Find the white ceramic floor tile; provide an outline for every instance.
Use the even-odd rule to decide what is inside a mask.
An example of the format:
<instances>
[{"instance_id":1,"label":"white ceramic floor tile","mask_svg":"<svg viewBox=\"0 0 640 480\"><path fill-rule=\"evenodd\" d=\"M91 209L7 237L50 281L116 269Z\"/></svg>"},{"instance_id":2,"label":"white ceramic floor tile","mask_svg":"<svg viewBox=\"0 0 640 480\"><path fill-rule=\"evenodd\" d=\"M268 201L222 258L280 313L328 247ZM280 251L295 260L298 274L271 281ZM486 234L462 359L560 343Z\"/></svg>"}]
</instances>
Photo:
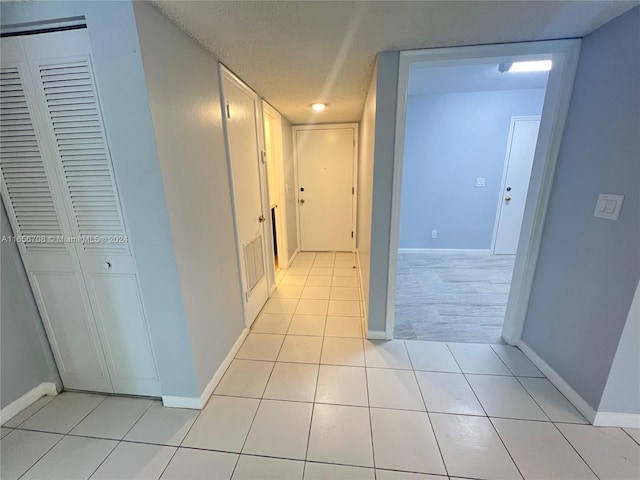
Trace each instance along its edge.
<instances>
[{"instance_id":1,"label":"white ceramic floor tile","mask_svg":"<svg viewBox=\"0 0 640 480\"><path fill-rule=\"evenodd\" d=\"M334 266L336 268L354 269L356 266L355 258L349 259L347 260L336 258Z\"/></svg>"},{"instance_id":2,"label":"white ceramic floor tile","mask_svg":"<svg viewBox=\"0 0 640 480\"><path fill-rule=\"evenodd\" d=\"M333 268L334 266L335 260L331 259L324 259L326 260L320 259L316 259L313 263L313 267L320 268Z\"/></svg>"},{"instance_id":3,"label":"white ceramic floor tile","mask_svg":"<svg viewBox=\"0 0 640 480\"><path fill-rule=\"evenodd\" d=\"M327 336L338 337L361 338L363 337L362 330L362 321L360 317L341 317L329 316L327 319L325 335Z\"/></svg>"},{"instance_id":4,"label":"white ceramic floor tile","mask_svg":"<svg viewBox=\"0 0 640 480\"><path fill-rule=\"evenodd\" d=\"M410 472L403 472L386 470L380 469L376 469L376 479L379 480L446 480L447 477L435 475L414 473Z\"/></svg>"},{"instance_id":5,"label":"white ceramic floor tile","mask_svg":"<svg viewBox=\"0 0 640 480\"><path fill-rule=\"evenodd\" d=\"M121 442L95 472L91 477L91 480L106 480L123 479L140 480L159 479L167 465L176 451L176 447L172 447L135 443Z\"/></svg>"},{"instance_id":6,"label":"white ceramic floor tile","mask_svg":"<svg viewBox=\"0 0 640 480\"><path fill-rule=\"evenodd\" d=\"M451 477L463 477L496 480L512 480L522 478L487 417L481 417L439 414L429 414L448 473Z\"/></svg>"},{"instance_id":7,"label":"white ceramic floor tile","mask_svg":"<svg viewBox=\"0 0 640 480\"><path fill-rule=\"evenodd\" d=\"M467 379L489 417L499 417L534 420L548 421L548 418L527 392L521 385L515 377L483 375L467 375Z\"/></svg>"},{"instance_id":8,"label":"white ceramic floor tile","mask_svg":"<svg viewBox=\"0 0 640 480\"><path fill-rule=\"evenodd\" d=\"M38 400L20 412L2 425L10 428L14 428L18 426L33 415L50 402L56 398L55 396L48 396L48 395L38 399Z\"/></svg>"},{"instance_id":9,"label":"white ceramic floor tile","mask_svg":"<svg viewBox=\"0 0 640 480\"><path fill-rule=\"evenodd\" d=\"M640 444L640 428L624 428L625 432L630 436L639 444Z\"/></svg>"},{"instance_id":10,"label":"white ceramic floor tile","mask_svg":"<svg viewBox=\"0 0 640 480\"><path fill-rule=\"evenodd\" d=\"M445 343L440 342L418 341L414 341L406 340L405 342L412 365L415 370L419 370L458 373L460 370L453 356Z\"/></svg>"},{"instance_id":11,"label":"white ceramic floor tile","mask_svg":"<svg viewBox=\"0 0 640 480\"><path fill-rule=\"evenodd\" d=\"M315 260L308 258L310 259L304 258L297 258L291 263L290 267L311 267L315 262Z\"/></svg>"},{"instance_id":12,"label":"white ceramic floor tile","mask_svg":"<svg viewBox=\"0 0 640 480\"><path fill-rule=\"evenodd\" d=\"M301 285L284 285L280 284L274 293L272 298L285 298L296 299L300 298L302 292L305 286Z\"/></svg>"},{"instance_id":13,"label":"white ceramic floor tile","mask_svg":"<svg viewBox=\"0 0 640 480\"><path fill-rule=\"evenodd\" d=\"M463 372L474 374L507 375L512 375L509 370L488 344L470 344L448 343L449 347Z\"/></svg>"},{"instance_id":14,"label":"white ceramic floor tile","mask_svg":"<svg viewBox=\"0 0 640 480\"><path fill-rule=\"evenodd\" d=\"M361 317L361 305L359 301L343 300L330 300L328 308L328 315L333 316L342 316Z\"/></svg>"},{"instance_id":15,"label":"white ceramic floor tile","mask_svg":"<svg viewBox=\"0 0 640 480\"><path fill-rule=\"evenodd\" d=\"M352 366L365 366L364 357L363 341L360 339L329 337L325 337L322 352L321 363L326 364Z\"/></svg>"},{"instance_id":16,"label":"white ceramic floor tile","mask_svg":"<svg viewBox=\"0 0 640 480\"><path fill-rule=\"evenodd\" d=\"M245 340L242 346L236 355L238 359L256 360L275 361L277 357L284 340L284 335L264 334L250 333Z\"/></svg>"},{"instance_id":17,"label":"white ceramic floor tile","mask_svg":"<svg viewBox=\"0 0 640 480\"><path fill-rule=\"evenodd\" d=\"M314 286L306 285L301 295L301 299L313 299L328 300L330 295L331 287L327 286Z\"/></svg>"},{"instance_id":18,"label":"white ceramic floor tile","mask_svg":"<svg viewBox=\"0 0 640 480\"><path fill-rule=\"evenodd\" d=\"M373 456L369 412L367 408L361 407L315 404L314 408L307 460L328 463L336 463L356 466L373 467Z\"/></svg>"},{"instance_id":19,"label":"white ceramic floor tile","mask_svg":"<svg viewBox=\"0 0 640 480\"><path fill-rule=\"evenodd\" d=\"M322 255L322 253L316 252L300 252L296 255L294 260L300 259L305 260L313 260L316 258L320 255Z\"/></svg>"},{"instance_id":20,"label":"white ceramic floor tile","mask_svg":"<svg viewBox=\"0 0 640 480\"><path fill-rule=\"evenodd\" d=\"M370 468L348 466L331 464L307 462L305 467L304 480L375 480L375 471Z\"/></svg>"},{"instance_id":21,"label":"white ceramic floor tile","mask_svg":"<svg viewBox=\"0 0 640 480\"><path fill-rule=\"evenodd\" d=\"M326 315L329 302L328 300L301 299L295 311L296 315Z\"/></svg>"},{"instance_id":22,"label":"white ceramic floor tile","mask_svg":"<svg viewBox=\"0 0 640 480\"><path fill-rule=\"evenodd\" d=\"M182 441L194 422L199 412L195 410L163 407L160 402L155 402L140 419L125 437L125 440L166 445L178 446Z\"/></svg>"},{"instance_id":23,"label":"white ceramic floor tile","mask_svg":"<svg viewBox=\"0 0 640 480\"><path fill-rule=\"evenodd\" d=\"M13 429L4 427L1 427L0 430L0 438L4 438L5 436L13 431Z\"/></svg>"},{"instance_id":24,"label":"white ceramic floor tile","mask_svg":"<svg viewBox=\"0 0 640 480\"><path fill-rule=\"evenodd\" d=\"M319 363L323 341L323 337L305 336L301 336L287 335L285 339L278 357L278 362L309 363Z\"/></svg>"},{"instance_id":25,"label":"white ceramic floor tile","mask_svg":"<svg viewBox=\"0 0 640 480\"><path fill-rule=\"evenodd\" d=\"M463 374L437 372L417 371L416 375L420 389L426 405L427 411L432 412L471 415L486 415Z\"/></svg>"},{"instance_id":26,"label":"white ceramic floor tile","mask_svg":"<svg viewBox=\"0 0 640 480\"><path fill-rule=\"evenodd\" d=\"M411 370L412 366L403 341L401 340L377 341L365 340L364 345L366 363L367 367L398 369L404 369Z\"/></svg>"},{"instance_id":27,"label":"white ceramic floor tile","mask_svg":"<svg viewBox=\"0 0 640 480\"><path fill-rule=\"evenodd\" d=\"M532 478L550 480L562 479L571 480L581 479L579 480L595 479L596 477L589 468L560 433L553 424L545 422L539 422L505 419L491 419L497 431L523 475L527 479Z\"/></svg>"},{"instance_id":28,"label":"white ceramic floor tile","mask_svg":"<svg viewBox=\"0 0 640 480\"><path fill-rule=\"evenodd\" d=\"M1 441L0 447L0 477L4 480L16 480L23 474L48 451L63 437L57 434L15 430L8 436Z\"/></svg>"},{"instance_id":29,"label":"white ceramic floor tile","mask_svg":"<svg viewBox=\"0 0 640 480\"><path fill-rule=\"evenodd\" d=\"M535 366L518 348L508 345L491 345L492 348L515 376L534 377L545 377Z\"/></svg>"},{"instance_id":30,"label":"white ceramic floor tile","mask_svg":"<svg viewBox=\"0 0 640 480\"><path fill-rule=\"evenodd\" d=\"M286 334L288 328L291 321L292 315L288 314L261 313L252 325L251 330L254 333L277 334Z\"/></svg>"},{"instance_id":31,"label":"white ceramic floor tile","mask_svg":"<svg viewBox=\"0 0 640 480\"><path fill-rule=\"evenodd\" d=\"M234 359L215 390L215 394L220 395L226 395L244 397L261 398L263 394L268 381L274 366L274 362L248 360Z\"/></svg>"},{"instance_id":32,"label":"white ceramic floor tile","mask_svg":"<svg viewBox=\"0 0 640 480\"><path fill-rule=\"evenodd\" d=\"M387 469L436 474L447 474L427 414L419 412L379 409L371 408L371 420L376 467Z\"/></svg>"},{"instance_id":33,"label":"white ceramic floor tile","mask_svg":"<svg viewBox=\"0 0 640 480\"><path fill-rule=\"evenodd\" d=\"M348 277L338 276L334 276L331 284L334 287L358 287L358 280L356 276Z\"/></svg>"},{"instance_id":34,"label":"white ceramic floor tile","mask_svg":"<svg viewBox=\"0 0 640 480\"><path fill-rule=\"evenodd\" d=\"M367 368L367 377L370 407L375 407L396 409L425 411L423 400L413 371L384 369Z\"/></svg>"},{"instance_id":35,"label":"white ceramic floor tile","mask_svg":"<svg viewBox=\"0 0 640 480\"><path fill-rule=\"evenodd\" d=\"M333 300L341 300L356 301L360 301L360 297L359 288L355 287L348 287L332 286L330 294L330 298Z\"/></svg>"},{"instance_id":36,"label":"white ceramic floor tile","mask_svg":"<svg viewBox=\"0 0 640 480\"><path fill-rule=\"evenodd\" d=\"M23 423L20 427L27 429L57 433L67 433L102 402L106 397L102 395L87 394L83 393L63 392Z\"/></svg>"},{"instance_id":37,"label":"white ceramic floor tile","mask_svg":"<svg viewBox=\"0 0 640 480\"><path fill-rule=\"evenodd\" d=\"M576 450L582 458L601 479L620 479L637 480L640 476L640 446L620 428L594 427L590 425L580 425L558 424L558 428Z\"/></svg>"},{"instance_id":38,"label":"white ceramic floor tile","mask_svg":"<svg viewBox=\"0 0 640 480\"><path fill-rule=\"evenodd\" d=\"M334 272L333 273L334 277L342 276L347 277L356 277L356 269L352 268L334 268Z\"/></svg>"},{"instance_id":39,"label":"white ceramic floor tile","mask_svg":"<svg viewBox=\"0 0 640 480\"><path fill-rule=\"evenodd\" d=\"M286 274L283 278L280 284L282 286L304 286L307 280L307 276L303 275L296 275Z\"/></svg>"},{"instance_id":40,"label":"white ceramic floor tile","mask_svg":"<svg viewBox=\"0 0 640 480\"><path fill-rule=\"evenodd\" d=\"M238 458L236 454L183 448L179 448L177 452L162 475L161 480L230 480Z\"/></svg>"},{"instance_id":41,"label":"white ceramic floor tile","mask_svg":"<svg viewBox=\"0 0 640 480\"><path fill-rule=\"evenodd\" d=\"M361 367L354 367L327 365L320 365L315 402L322 403L361 406L368 406L368 401L367 382L365 369Z\"/></svg>"},{"instance_id":42,"label":"white ceramic floor tile","mask_svg":"<svg viewBox=\"0 0 640 480\"><path fill-rule=\"evenodd\" d=\"M80 437L67 436L58 443L28 471L20 478L26 480L48 480L53 479L76 480L86 480L117 445L117 441Z\"/></svg>"},{"instance_id":43,"label":"white ceramic floor tile","mask_svg":"<svg viewBox=\"0 0 640 480\"><path fill-rule=\"evenodd\" d=\"M324 334L326 320L326 316L322 315L303 315L295 314L289 327L288 334L293 335L300 335L323 336Z\"/></svg>"},{"instance_id":44,"label":"white ceramic floor tile","mask_svg":"<svg viewBox=\"0 0 640 480\"><path fill-rule=\"evenodd\" d=\"M278 362L273 370L266 389L264 393L264 398L269 399L308 402L313 402L316 388L316 384L318 376L318 365L313 364L295 363L288 363Z\"/></svg>"},{"instance_id":45,"label":"white ceramic floor tile","mask_svg":"<svg viewBox=\"0 0 640 480\"><path fill-rule=\"evenodd\" d=\"M71 431L72 434L86 436L120 440L143 415L153 403L153 400L148 399L117 397L106 397L106 399Z\"/></svg>"},{"instance_id":46,"label":"white ceramic floor tile","mask_svg":"<svg viewBox=\"0 0 640 480\"><path fill-rule=\"evenodd\" d=\"M292 314L295 312L299 299L283 298L270 298L267 302L263 308L262 313Z\"/></svg>"},{"instance_id":47,"label":"white ceramic floor tile","mask_svg":"<svg viewBox=\"0 0 640 480\"><path fill-rule=\"evenodd\" d=\"M552 421L559 422L586 424L588 423L584 417L577 410L546 378L525 378L521 377L519 379L529 393Z\"/></svg>"},{"instance_id":48,"label":"white ceramic floor tile","mask_svg":"<svg viewBox=\"0 0 640 480\"><path fill-rule=\"evenodd\" d=\"M225 397L213 395L184 440L181 446L196 448L218 450L230 452L240 452L258 407L260 400L247 398Z\"/></svg>"},{"instance_id":49,"label":"white ceramic floor tile","mask_svg":"<svg viewBox=\"0 0 640 480\"><path fill-rule=\"evenodd\" d=\"M311 269L311 265L306 265L308 266L294 266L290 267L287 271L287 274L294 275L308 275Z\"/></svg>"},{"instance_id":50,"label":"white ceramic floor tile","mask_svg":"<svg viewBox=\"0 0 640 480\"><path fill-rule=\"evenodd\" d=\"M250 456L246 455L241 455L232 478L234 480L301 480L303 475L304 466L304 462L300 461Z\"/></svg>"},{"instance_id":51,"label":"white ceramic floor tile","mask_svg":"<svg viewBox=\"0 0 640 480\"><path fill-rule=\"evenodd\" d=\"M317 275L310 275L307 279L305 285L310 286L331 286L332 282L331 283L332 278L331 276Z\"/></svg>"},{"instance_id":52,"label":"white ceramic floor tile","mask_svg":"<svg viewBox=\"0 0 640 480\"><path fill-rule=\"evenodd\" d=\"M332 276L333 274L334 268L332 267L325 267L313 266L309 273L310 275L317 276Z\"/></svg>"},{"instance_id":53,"label":"white ceramic floor tile","mask_svg":"<svg viewBox=\"0 0 640 480\"><path fill-rule=\"evenodd\" d=\"M289 402L270 400L263 400L259 407L245 444L241 453L292 459L305 459L313 406L311 403Z\"/></svg>"}]
</instances>

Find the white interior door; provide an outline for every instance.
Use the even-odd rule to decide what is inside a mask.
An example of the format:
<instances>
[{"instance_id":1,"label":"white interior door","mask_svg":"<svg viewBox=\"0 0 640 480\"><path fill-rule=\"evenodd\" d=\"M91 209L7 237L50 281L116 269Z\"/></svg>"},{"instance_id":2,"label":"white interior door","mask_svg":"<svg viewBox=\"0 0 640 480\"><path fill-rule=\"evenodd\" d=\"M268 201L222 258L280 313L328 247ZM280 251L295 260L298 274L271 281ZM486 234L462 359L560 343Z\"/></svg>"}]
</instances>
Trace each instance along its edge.
<instances>
[{"instance_id":1,"label":"white interior door","mask_svg":"<svg viewBox=\"0 0 640 480\"><path fill-rule=\"evenodd\" d=\"M268 217L269 213L263 204L258 127L257 95L249 89L223 67L222 72L223 95L226 107L226 119L228 148L233 187L238 246L246 304L245 311L247 327L253 322L268 298L268 284L266 272L266 260L267 256L265 235L271 234L264 228L270 224Z\"/></svg>"},{"instance_id":2,"label":"white interior door","mask_svg":"<svg viewBox=\"0 0 640 480\"><path fill-rule=\"evenodd\" d=\"M54 207L60 216L66 218L61 231L66 241L62 244L73 260L73 269L57 267L55 262L47 262L48 273L44 276L39 266L25 262L48 329L50 341L59 352L58 365L69 363L69 358L87 353L89 344L107 365L109 387L97 388L89 381L71 382L62 374L64 387L88 390L111 391L118 393L156 396L162 393L138 279L137 268L125 224L106 138L91 61L90 45L86 29L72 31L32 35L9 39L21 53L16 60L26 81L27 104L34 115L36 136L39 140L46 166L48 188L52 189ZM55 280L63 274L69 279L78 278L79 285L60 287ZM74 333L81 323L88 332L98 331L90 342ZM32 188L39 185L34 177L26 174L23 183ZM74 304L79 297L88 298L89 309ZM76 316L73 324L65 310L72 310ZM11 178L3 172L3 181L8 185ZM8 200L15 203L9 190ZM60 350L59 345L66 345L65 351ZM20 218L13 219L20 226Z\"/></svg>"},{"instance_id":3,"label":"white interior door","mask_svg":"<svg viewBox=\"0 0 640 480\"><path fill-rule=\"evenodd\" d=\"M310 128L296 129L296 146L298 181L298 198L300 239L301 251L351 251L355 249L354 212L355 186L355 164L356 126L321 126Z\"/></svg>"},{"instance_id":4,"label":"white interior door","mask_svg":"<svg viewBox=\"0 0 640 480\"><path fill-rule=\"evenodd\" d=\"M520 233L537 140L540 121L540 116L533 117L516 117L512 118L505 163L505 168L494 244L493 253L497 254L516 255Z\"/></svg>"}]
</instances>

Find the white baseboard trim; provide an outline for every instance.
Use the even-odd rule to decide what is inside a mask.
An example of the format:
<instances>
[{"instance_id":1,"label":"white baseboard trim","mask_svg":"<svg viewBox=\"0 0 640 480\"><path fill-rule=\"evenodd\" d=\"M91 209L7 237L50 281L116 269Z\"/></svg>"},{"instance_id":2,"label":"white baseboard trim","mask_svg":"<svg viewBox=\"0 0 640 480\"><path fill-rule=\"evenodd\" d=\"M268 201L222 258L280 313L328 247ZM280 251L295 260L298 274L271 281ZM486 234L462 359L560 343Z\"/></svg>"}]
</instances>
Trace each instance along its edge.
<instances>
[{"instance_id":1,"label":"white baseboard trim","mask_svg":"<svg viewBox=\"0 0 640 480\"><path fill-rule=\"evenodd\" d=\"M597 426L621 427L630 428L640 428L640 414L634 414L610 412L602 412L598 411L592 425Z\"/></svg>"},{"instance_id":2,"label":"white baseboard trim","mask_svg":"<svg viewBox=\"0 0 640 480\"><path fill-rule=\"evenodd\" d=\"M547 378L569 401L590 423L594 424L597 413L561 376L522 340L516 345Z\"/></svg>"},{"instance_id":3,"label":"white baseboard trim","mask_svg":"<svg viewBox=\"0 0 640 480\"><path fill-rule=\"evenodd\" d=\"M491 249L451 249L429 248L399 248L397 252L404 254L439 254L437 253L446 254L454 253L461 254L491 254Z\"/></svg>"},{"instance_id":4,"label":"white baseboard trim","mask_svg":"<svg viewBox=\"0 0 640 480\"><path fill-rule=\"evenodd\" d=\"M367 330L366 334L366 338L370 340L387 340L386 333L385 331L377 331Z\"/></svg>"},{"instance_id":5,"label":"white baseboard trim","mask_svg":"<svg viewBox=\"0 0 640 480\"><path fill-rule=\"evenodd\" d=\"M363 307L363 326L366 332L368 326L368 317L367 306L365 302L365 296L361 265L359 251L357 248L355 252L356 256L356 261L359 279L359 286L361 302Z\"/></svg>"},{"instance_id":6,"label":"white baseboard trim","mask_svg":"<svg viewBox=\"0 0 640 480\"><path fill-rule=\"evenodd\" d=\"M2 425L45 395L54 396L58 394L57 388L54 382L43 382L38 385L23 395L0 410L0 422Z\"/></svg>"},{"instance_id":7,"label":"white baseboard trim","mask_svg":"<svg viewBox=\"0 0 640 480\"><path fill-rule=\"evenodd\" d=\"M301 249L297 248L289 259L288 264L288 269L292 264L295 259L300 252L300 250Z\"/></svg>"},{"instance_id":8,"label":"white baseboard trim","mask_svg":"<svg viewBox=\"0 0 640 480\"><path fill-rule=\"evenodd\" d=\"M237 353L241 347L250 330L249 328L245 328L241 333L229 352L199 397L162 396L163 406L168 407L194 409L200 410L204 408L209 398L215 389Z\"/></svg>"}]
</instances>

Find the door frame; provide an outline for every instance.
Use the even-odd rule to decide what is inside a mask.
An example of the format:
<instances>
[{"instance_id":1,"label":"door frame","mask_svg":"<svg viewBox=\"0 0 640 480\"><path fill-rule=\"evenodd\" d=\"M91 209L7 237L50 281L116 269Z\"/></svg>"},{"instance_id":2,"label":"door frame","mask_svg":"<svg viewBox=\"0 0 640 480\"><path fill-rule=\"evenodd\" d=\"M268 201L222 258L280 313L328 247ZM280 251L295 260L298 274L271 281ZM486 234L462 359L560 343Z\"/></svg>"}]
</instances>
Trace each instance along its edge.
<instances>
[{"instance_id":1,"label":"door frame","mask_svg":"<svg viewBox=\"0 0 640 480\"><path fill-rule=\"evenodd\" d=\"M229 181L230 194L232 202L233 226L236 249L236 259L239 275L239 283L242 299L242 310L245 327L249 329L255 319L249 320L247 313L246 280L242 265L243 246L239 236L233 177L233 171L227 123L226 100L224 94L224 79L228 79L234 83L249 96L254 99L255 124L257 143L257 153L259 160L259 168L260 192L262 215L266 217L268 221L262 222L262 234L265 239L264 250L272 249L270 212L265 214L265 200L267 191L266 182L266 171L263 159L264 132L260 96L223 64L219 63L218 71L221 99L220 106L222 117L222 121ZM275 277L273 262L266 262L267 252L263 255L268 294L268 298L274 289ZM269 235L265 233L269 226Z\"/></svg>"},{"instance_id":2,"label":"door frame","mask_svg":"<svg viewBox=\"0 0 640 480\"><path fill-rule=\"evenodd\" d=\"M494 223L494 228L492 238L490 253L495 255L494 251L497 238L499 222L503 204L503 197L506 184L507 176L511 150L511 145L515 128L516 121L529 121L534 120L541 121L541 115L526 115L524 116L512 116L510 122L510 126L507 143L505 151L505 155L500 186L500 192L498 196L496 212ZM531 179L531 173L528 178Z\"/></svg>"},{"instance_id":3,"label":"door frame","mask_svg":"<svg viewBox=\"0 0 640 480\"><path fill-rule=\"evenodd\" d=\"M297 141L297 131L321 130L340 129L353 129L354 138L353 157L353 174L352 215L352 229L353 235L351 245L351 252L356 252L357 226L357 222L358 172L359 123L333 123L331 124L321 124L299 125L293 127L293 145L294 165L295 187L296 214L297 228L297 239L299 251L303 251L301 243L300 209L299 196L298 160Z\"/></svg>"},{"instance_id":4,"label":"door frame","mask_svg":"<svg viewBox=\"0 0 640 480\"><path fill-rule=\"evenodd\" d=\"M580 39L557 40L430 49L400 52L399 61L395 137L391 199L391 213L386 308L385 339L392 339L394 332L394 314L399 235L400 209L409 72L411 64L428 62L433 66L487 63L488 58L493 63L512 62L525 57L553 60L554 67L549 73L536 149L532 171L504 323L502 337L508 345L516 345L521 340L538 259L546 214L549 202L554 175L577 67L581 43Z\"/></svg>"},{"instance_id":5,"label":"door frame","mask_svg":"<svg viewBox=\"0 0 640 480\"><path fill-rule=\"evenodd\" d=\"M263 98L261 102L263 112L264 146L266 152L266 122L265 116L267 115L275 119L278 124L273 148L274 152L267 152L267 157L266 162L273 162L272 164L275 172L277 189L276 196L277 200L276 223L275 228L278 241L278 261L280 269L287 269L289 265L287 227L286 191L284 175L283 140L281 119L282 117L278 111L266 101ZM267 189L269 183L267 177Z\"/></svg>"}]
</instances>

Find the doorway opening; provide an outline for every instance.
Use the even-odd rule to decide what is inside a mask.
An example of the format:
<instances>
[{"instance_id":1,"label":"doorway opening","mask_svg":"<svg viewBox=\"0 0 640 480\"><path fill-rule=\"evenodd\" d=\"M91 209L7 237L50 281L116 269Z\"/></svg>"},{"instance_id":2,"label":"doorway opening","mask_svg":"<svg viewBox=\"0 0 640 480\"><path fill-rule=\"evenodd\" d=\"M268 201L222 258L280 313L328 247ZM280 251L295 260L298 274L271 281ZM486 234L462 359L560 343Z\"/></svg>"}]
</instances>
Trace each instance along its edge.
<instances>
[{"instance_id":1,"label":"doorway opening","mask_svg":"<svg viewBox=\"0 0 640 480\"><path fill-rule=\"evenodd\" d=\"M485 343L502 343L501 334L536 144L548 77L548 70L511 73L493 58L485 63L434 66L418 63L409 68L402 183L394 336L401 339Z\"/></svg>"}]
</instances>

